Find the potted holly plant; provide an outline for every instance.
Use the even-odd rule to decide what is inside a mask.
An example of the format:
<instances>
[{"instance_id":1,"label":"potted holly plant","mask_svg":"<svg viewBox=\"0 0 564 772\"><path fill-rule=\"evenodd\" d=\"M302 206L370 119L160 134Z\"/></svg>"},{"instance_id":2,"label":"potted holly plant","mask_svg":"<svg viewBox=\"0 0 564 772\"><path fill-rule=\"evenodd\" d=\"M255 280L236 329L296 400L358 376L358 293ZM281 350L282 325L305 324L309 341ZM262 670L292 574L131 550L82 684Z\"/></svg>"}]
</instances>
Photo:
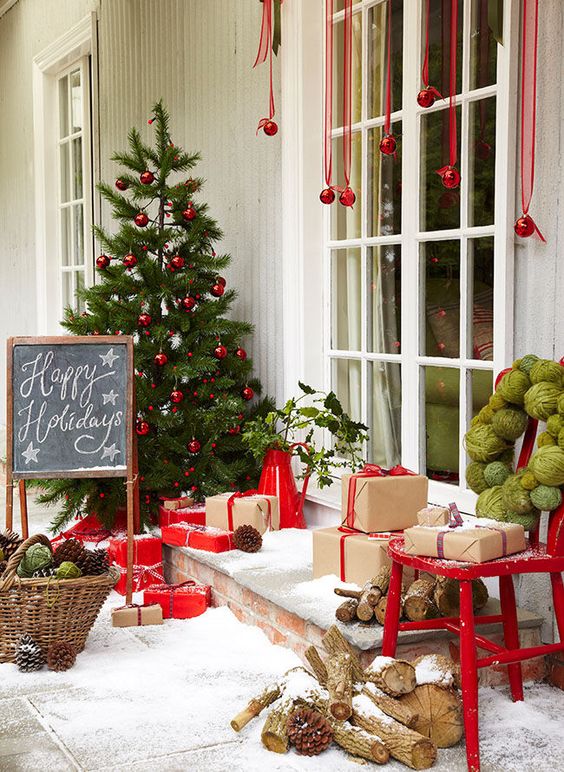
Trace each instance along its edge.
<instances>
[{"instance_id":1,"label":"potted holly plant","mask_svg":"<svg viewBox=\"0 0 564 772\"><path fill-rule=\"evenodd\" d=\"M330 486L336 477L336 469L346 467L355 471L363 465L362 445L368 438L366 426L359 422L353 421L343 408L334 392L324 393L298 381L301 394L288 400L283 407L271 411L265 416L259 416L246 423L243 438L244 443L263 467L258 492L277 496L280 513L280 527L293 527L304 528L303 506L309 478L314 475L319 488ZM291 463L293 456L299 457L304 467L302 493L298 493ZM320 446L315 441L316 431L327 430L333 439L330 447Z\"/></svg>"}]
</instances>

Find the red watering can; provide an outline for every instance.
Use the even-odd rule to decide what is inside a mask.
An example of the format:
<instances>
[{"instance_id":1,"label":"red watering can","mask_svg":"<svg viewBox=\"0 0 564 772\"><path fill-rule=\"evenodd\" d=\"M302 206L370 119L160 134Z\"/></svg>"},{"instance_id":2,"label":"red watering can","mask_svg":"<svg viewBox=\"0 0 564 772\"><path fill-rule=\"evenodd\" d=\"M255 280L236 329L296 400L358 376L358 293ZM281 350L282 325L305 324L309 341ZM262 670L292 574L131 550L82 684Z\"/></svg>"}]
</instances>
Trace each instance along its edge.
<instances>
[{"instance_id":1,"label":"red watering can","mask_svg":"<svg viewBox=\"0 0 564 772\"><path fill-rule=\"evenodd\" d=\"M298 492L295 479L291 465L292 449L298 445L307 448L303 443L294 443L288 451L278 450L270 450L266 453L258 488L258 492L263 494L277 496L279 505L280 519L280 528L307 528L303 512L303 507L307 490L310 474L305 477L301 494Z\"/></svg>"}]
</instances>

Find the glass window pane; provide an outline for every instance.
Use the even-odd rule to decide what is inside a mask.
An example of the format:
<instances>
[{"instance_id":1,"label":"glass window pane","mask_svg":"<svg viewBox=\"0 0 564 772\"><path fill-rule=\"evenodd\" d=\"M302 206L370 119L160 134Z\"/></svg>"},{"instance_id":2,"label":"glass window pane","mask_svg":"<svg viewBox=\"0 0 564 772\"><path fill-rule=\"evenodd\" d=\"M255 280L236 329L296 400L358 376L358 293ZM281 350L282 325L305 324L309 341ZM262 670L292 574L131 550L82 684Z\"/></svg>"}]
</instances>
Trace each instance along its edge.
<instances>
[{"instance_id":1,"label":"glass window pane","mask_svg":"<svg viewBox=\"0 0 564 772\"><path fill-rule=\"evenodd\" d=\"M368 453L368 461L387 467L391 467L401 462L401 372L400 365L396 363L378 362L373 362L368 364L368 403L370 434Z\"/></svg>"},{"instance_id":2,"label":"glass window pane","mask_svg":"<svg viewBox=\"0 0 564 772\"><path fill-rule=\"evenodd\" d=\"M69 116L68 79L67 75L59 80L59 137L63 138L67 136L69 132Z\"/></svg>"},{"instance_id":3,"label":"glass window pane","mask_svg":"<svg viewBox=\"0 0 564 772\"><path fill-rule=\"evenodd\" d=\"M353 14L352 25L352 57L351 80L351 114L353 123L361 121L362 112L362 14ZM344 41L343 22L341 21L334 24L333 37L333 128L343 126L343 45Z\"/></svg>"},{"instance_id":4,"label":"glass window pane","mask_svg":"<svg viewBox=\"0 0 564 772\"><path fill-rule=\"evenodd\" d=\"M469 123L470 127L469 150L469 210L468 215L469 225L475 226L493 224L495 215L495 168L496 97L485 99L469 103Z\"/></svg>"},{"instance_id":5,"label":"glass window pane","mask_svg":"<svg viewBox=\"0 0 564 772\"><path fill-rule=\"evenodd\" d=\"M78 199L82 198L83 190L83 176L82 153L82 137L77 138L72 140L73 166L73 199Z\"/></svg>"},{"instance_id":6,"label":"glass window pane","mask_svg":"<svg viewBox=\"0 0 564 772\"><path fill-rule=\"evenodd\" d=\"M468 357L474 359L492 361L493 357L494 310L493 305L494 271L494 237L489 237L478 239L469 239L468 244L468 284L470 296L468 301L469 315L468 344Z\"/></svg>"},{"instance_id":7,"label":"glass window pane","mask_svg":"<svg viewBox=\"0 0 564 772\"><path fill-rule=\"evenodd\" d=\"M61 243L61 265L66 266L71 265L72 261L71 234L71 207L65 207L60 210Z\"/></svg>"},{"instance_id":8,"label":"glass window pane","mask_svg":"<svg viewBox=\"0 0 564 772\"><path fill-rule=\"evenodd\" d=\"M361 421L361 362L357 360L339 359L332 359L332 388L341 402L344 410L354 421Z\"/></svg>"},{"instance_id":9,"label":"glass window pane","mask_svg":"<svg viewBox=\"0 0 564 772\"><path fill-rule=\"evenodd\" d=\"M395 155L385 155L380 152L379 145L383 135L383 127L377 127L368 131L368 186L369 204L367 231L367 236L377 236L401 233L401 215L402 193L401 174L402 162L401 158L402 148L401 136L402 126L401 122L397 122L392 125L392 131L397 140L397 149Z\"/></svg>"},{"instance_id":10,"label":"glass window pane","mask_svg":"<svg viewBox=\"0 0 564 772\"><path fill-rule=\"evenodd\" d=\"M80 289L84 288L84 271L80 270L75 272L76 280L76 287L77 291ZM76 296L74 300L74 306L77 312L81 312L85 310L85 306L84 301Z\"/></svg>"},{"instance_id":11,"label":"glass window pane","mask_svg":"<svg viewBox=\"0 0 564 772\"><path fill-rule=\"evenodd\" d=\"M425 420L424 424L427 474L429 478L457 484L459 479L459 450L460 444L459 423L460 372L457 368L435 367L424 367L425 391Z\"/></svg>"},{"instance_id":12,"label":"glass window pane","mask_svg":"<svg viewBox=\"0 0 564 772\"><path fill-rule=\"evenodd\" d=\"M74 133L80 131L83 127L82 87L81 84L81 73L79 69L74 71L70 75L71 101L72 117L72 132Z\"/></svg>"},{"instance_id":13,"label":"glass window pane","mask_svg":"<svg viewBox=\"0 0 564 772\"><path fill-rule=\"evenodd\" d=\"M449 95L450 47L451 2L443 0L430 0L429 38L430 42L429 51L429 71L430 85L436 88L444 96ZM463 0L459 0L458 5L457 63L457 93L461 93L462 85L462 39L463 17ZM424 23L427 0L421 0L421 12ZM423 36L425 35L425 25L423 22L421 26ZM425 41L424 36L422 42L422 52L424 52Z\"/></svg>"},{"instance_id":14,"label":"glass window pane","mask_svg":"<svg viewBox=\"0 0 564 772\"><path fill-rule=\"evenodd\" d=\"M334 13L344 10L345 4L345 0L334 0ZM361 2L361 0L353 0L353 5L357 3Z\"/></svg>"},{"instance_id":15,"label":"glass window pane","mask_svg":"<svg viewBox=\"0 0 564 772\"><path fill-rule=\"evenodd\" d=\"M368 12L368 118L377 117L385 114L385 100L387 69L387 11L391 4L381 3L370 8ZM403 54L403 0L397 0L392 6L391 84L391 97L392 111L400 110L402 106L402 76Z\"/></svg>"},{"instance_id":16,"label":"glass window pane","mask_svg":"<svg viewBox=\"0 0 564 772\"><path fill-rule=\"evenodd\" d=\"M493 372L490 370L472 370L470 373L470 394L469 403L471 406L471 411L470 418L474 417L484 406L488 404L488 400L493 392Z\"/></svg>"},{"instance_id":17,"label":"glass window pane","mask_svg":"<svg viewBox=\"0 0 564 772\"><path fill-rule=\"evenodd\" d=\"M83 211L82 205L73 206L74 213L73 222L73 243L74 265L84 265L84 234Z\"/></svg>"},{"instance_id":18,"label":"glass window pane","mask_svg":"<svg viewBox=\"0 0 564 772\"><path fill-rule=\"evenodd\" d=\"M369 351L377 353L400 353L401 319L401 245L382 245L372 247L367 250L367 282L368 296L367 343Z\"/></svg>"},{"instance_id":19,"label":"glass window pane","mask_svg":"<svg viewBox=\"0 0 564 772\"><path fill-rule=\"evenodd\" d=\"M333 250L331 259L332 267L332 291L331 296L332 322L332 348L343 350L361 350L361 252L360 248Z\"/></svg>"},{"instance_id":20,"label":"glass window pane","mask_svg":"<svg viewBox=\"0 0 564 772\"><path fill-rule=\"evenodd\" d=\"M64 271L62 274L62 304L63 308L70 306L74 306L74 298L73 275L73 271Z\"/></svg>"},{"instance_id":21,"label":"glass window pane","mask_svg":"<svg viewBox=\"0 0 564 772\"><path fill-rule=\"evenodd\" d=\"M60 164L60 183L61 197L60 202L63 203L70 201L70 169L69 146L68 142L59 146Z\"/></svg>"},{"instance_id":22,"label":"glass window pane","mask_svg":"<svg viewBox=\"0 0 564 772\"><path fill-rule=\"evenodd\" d=\"M456 358L460 356L460 241L449 240L421 243L421 265L422 273L425 277L424 294L422 300L424 311L424 332L422 336L422 355Z\"/></svg>"},{"instance_id":23,"label":"glass window pane","mask_svg":"<svg viewBox=\"0 0 564 772\"><path fill-rule=\"evenodd\" d=\"M361 146L362 142L360 132L355 132L352 136L351 185L356 197L354 207L345 207L338 202L338 198L331 207L331 239L338 240L356 238L361 238ZM333 141L333 179L342 184L344 183L343 165L343 142L341 136Z\"/></svg>"},{"instance_id":24,"label":"glass window pane","mask_svg":"<svg viewBox=\"0 0 564 772\"><path fill-rule=\"evenodd\" d=\"M488 24L488 6L491 5L490 0L472 0L471 6L470 55L470 89L481 88L496 82L497 50L497 43Z\"/></svg>"},{"instance_id":25,"label":"glass window pane","mask_svg":"<svg viewBox=\"0 0 564 772\"><path fill-rule=\"evenodd\" d=\"M446 189L436 171L449 163L449 109L431 112L421 115L421 153L420 226L421 230L439 230L460 227L460 189ZM457 143L460 150L461 108L457 106Z\"/></svg>"}]
</instances>

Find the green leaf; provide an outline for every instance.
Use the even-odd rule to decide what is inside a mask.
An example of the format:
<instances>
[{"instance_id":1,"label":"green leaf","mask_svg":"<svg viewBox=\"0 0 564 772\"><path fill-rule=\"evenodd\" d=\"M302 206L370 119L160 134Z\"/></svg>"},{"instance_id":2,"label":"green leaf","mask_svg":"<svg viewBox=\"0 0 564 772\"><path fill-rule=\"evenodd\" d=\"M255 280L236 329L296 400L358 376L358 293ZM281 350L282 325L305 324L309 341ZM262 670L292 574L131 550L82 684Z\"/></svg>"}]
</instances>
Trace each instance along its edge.
<instances>
[{"instance_id":1,"label":"green leaf","mask_svg":"<svg viewBox=\"0 0 564 772\"><path fill-rule=\"evenodd\" d=\"M334 415L339 416L343 415L343 409L341 404L334 392L330 391L327 395L324 401L324 406L334 414Z\"/></svg>"},{"instance_id":2,"label":"green leaf","mask_svg":"<svg viewBox=\"0 0 564 772\"><path fill-rule=\"evenodd\" d=\"M306 417L313 418L317 417L319 413L319 409L315 407L312 406L308 407L303 407L299 409L300 414Z\"/></svg>"},{"instance_id":3,"label":"green leaf","mask_svg":"<svg viewBox=\"0 0 564 772\"><path fill-rule=\"evenodd\" d=\"M314 389L308 385L303 383L300 381L298 381L298 385L301 390L306 394L312 395L316 393L315 389Z\"/></svg>"}]
</instances>

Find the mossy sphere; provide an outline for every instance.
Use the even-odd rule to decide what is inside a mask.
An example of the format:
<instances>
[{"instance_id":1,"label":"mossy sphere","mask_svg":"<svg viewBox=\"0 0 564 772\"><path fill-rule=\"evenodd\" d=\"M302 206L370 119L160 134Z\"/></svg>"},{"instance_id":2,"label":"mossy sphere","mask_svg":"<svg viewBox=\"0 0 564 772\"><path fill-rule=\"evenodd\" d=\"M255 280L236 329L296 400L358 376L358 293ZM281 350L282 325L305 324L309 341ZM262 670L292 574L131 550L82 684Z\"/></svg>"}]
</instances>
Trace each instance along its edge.
<instances>
[{"instance_id":1,"label":"mossy sphere","mask_svg":"<svg viewBox=\"0 0 564 772\"><path fill-rule=\"evenodd\" d=\"M556 412L558 399L562 392L561 387L553 383L544 381L531 386L527 391L524 398L524 404L526 412L533 418L544 421L548 419L550 415Z\"/></svg>"},{"instance_id":2,"label":"mossy sphere","mask_svg":"<svg viewBox=\"0 0 564 772\"><path fill-rule=\"evenodd\" d=\"M55 574L56 578L61 579L74 579L79 578L82 574L81 570L77 565L70 561L63 561L60 565L56 570Z\"/></svg>"},{"instance_id":3,"label":"mossy sphere","mask_svg":"<svg viewBox=\"0 0 564 772\"><path fill-rule=\"evenodd\" d=\"M537 437L537 445L539 448L545 446L556 445L557 443L554 437L546 431L540 433Z\"/></svg>"},{"instance_id":4,"label":"mossy sphere","mask_svg":"<svg viewBox=\"0 0 564 772\"><path fill-rule=\"evenodd\" d=\"M505 464L509 467L511 471L513 471L514 465L514 458L515 452L513 447L511 447L501 453L498 460L502 461Z\"/></svg>"},{"instance_id":5,"label":"mossy sphere","mask_svg":"<svg viewBox=\"0 0 564 772\"><path fill-rule=\"evenodd\" d=\"M519 369L528 375L535 364L539 361L539 357L534 354L529 354L522 357L519 361Z\"/></svg>"},{"instance_id":6,"label":"mossy sphere","mask_svg":"<svg viewBox=\"0 0 564 772\"><path fill-rule=\"evenodd\" d=\"M488 485L488 487L501 486L511 473L507 466L500 461L494 461L487 465L484 471L484 478Z\"/></svg>"},{"instance_id":7,"label":"mossy sphere","mask_svg":"<svg viewBox=\"0 0 564 772\"><path fill-rule=\"evenodd\" d=\"M507 405L507 403L504 399L499 393L495 392L490 397L488 403L491 408L495 411L499 410Z\"/></svg>"},{"instance_id":8,"label":"mossy sphere","mask_svg":"<svg viewBox=\"0 0 564 772\"><path fill-rule=\"evenodd\" d=\"M520 483L522 488L526 490L531 491L535 489L539 484L538 480L536 479L534 475L531 471L527 469L522 475L520 479Z\"/></svg>"},{"instance_id":9,"label":"mossy sphere","mask_svg":"<svg viewBox=\"0 0 564 772\"><path fill-rule=\"evenodd\" d=\"M558 444L559 448L563 449L564 451L564 428L560 430L558 437Z\"/></svg>"},{"instance_id":10,"label":"mossy sphere","mask_svg":"<svg viewBox=\"0 0 564 772\"><path fill-rule=\"evenodd\" d=\"M502 521L505 511L502 500L502 490L501 486L495 486L484 491L479 495L476 504L476 515L479 517L491 518Z\"/></svg>"},{"instance_id":11,"label":"mossy sphere","mask_svg":"<svg viewBox=\"0 0 564 772\"><path fill-rule=\"evenodd\" d=\"M535 529L539 518L539 513L535 512L524 514L519 514L515 512L506 512L504 518L505 522L518 524L523 526L525 531L531 531Z\"/></svg>"},{"instance_id":12,"label":"mossy sphere","mask_svg":"<svg viewBox=\"0 0 564 772\"><path fill-rule=\"evenodd\" d=\"M495 460L499 455L503 451L508 447L505 441L498 436L490 425L484 425L478 424L470 429L465 436L465 441L466 449L471 459L475 461L487 462Z\"/></svg>"},{"instance_id":13,"label":"mossy sphere","mask_svg":"<svg viewBox=\"0 0 564 772\"><path fill-rule=\"evenodd\" d=\"M505 510L515 512L518 514L526 514L531 512L533 508L529 491L525 490L520 483L520 475L512 475L503 483L502 490L502 501Z\"/></svg>"},{"instance_id":14,"label":"mossy sphere","mask_svg":"<svg viewBox=\"0 0 564 772\"><path fill-rule=\"evenodd\" d=\"M518 405L522 405L524 400L525 395L531 385L528 376L520 370L512 370L505 374L498 385L497 390L506 401Z\"/></svg>"},{"instance_id":15,"label":"mossy sphere","mask_svg":"<svg viewBox=\"0 0 564 772\"><path fill-rule=\"evenodd\" d=\"M486 490L489 486L484 477L484 471L486 467L486 463L476 462L471 462L466 469L466 481L470 489L475 493L479 494Z\"/></svg>"},{"instance_id":16,"label":"mossy sphere","mask_svg":"<svg viewBox=\"0 0 564 772\"><path fill-rule=\"evenodd\" d=\"M538 510L550 512L556 509L562 503L562 495L561 490L557 487L543 485L539 485L535 490L531 491L531 500L533 504Z\"/></svg>"},{"instance_id":17,"label":"mossy sphere","mask_svg":"<svg viewBox=\"0 0 564 772\"><path fill-rule=\"evenodd\" d=\"M546 423L546 431L552 435L557 440L560 431L564 426L564 422L561 416L557 414L549 416Z\"/></svg>"},{"instance_id":18,"label":"mossy sphere","mask_svg":"<svg viewBox=\"0 0 564 772\"><path fill-rule=\"evenodd\" d=\"M558 446L546 446L538 449L533 455L529 463L529 468L541 484L552 486L559 486L564 485L564 449Z\"/></svg>"},{"instance_id":19,"label":"mossy sphere","mask_svg":"<svg viewBox=\"0 0 564 772\"><path fill-rule=\"evenodd\" d=\"M552 382L561 387L564 368L556 362L549 360L541 359L532 366L529 375L530 379L533 384L537 384L543 382Z\"/></svg>"},{"instance_id":20,"label":"mossy sphere","mask_svg":"<svg viewBox=\"0 0 564 772\"><path fill-rule=\"evenodd\" d=\"M513 442L523 434L527 425L528 417L524 411L514 408L503 408L494 414L492 421L492 427L497 435L506 440Z\"/></svg>"},{"instance_id":21,"label":"mossy sphere","mask_svg":"<svg viewBox=\"0 0 564 772\"><path fill-rule=\"evenodd\" d=\"M564 392L558 399L557 404L557 408L559 415L563 416L564 418Z\"/></svg>"}]
</instances>

